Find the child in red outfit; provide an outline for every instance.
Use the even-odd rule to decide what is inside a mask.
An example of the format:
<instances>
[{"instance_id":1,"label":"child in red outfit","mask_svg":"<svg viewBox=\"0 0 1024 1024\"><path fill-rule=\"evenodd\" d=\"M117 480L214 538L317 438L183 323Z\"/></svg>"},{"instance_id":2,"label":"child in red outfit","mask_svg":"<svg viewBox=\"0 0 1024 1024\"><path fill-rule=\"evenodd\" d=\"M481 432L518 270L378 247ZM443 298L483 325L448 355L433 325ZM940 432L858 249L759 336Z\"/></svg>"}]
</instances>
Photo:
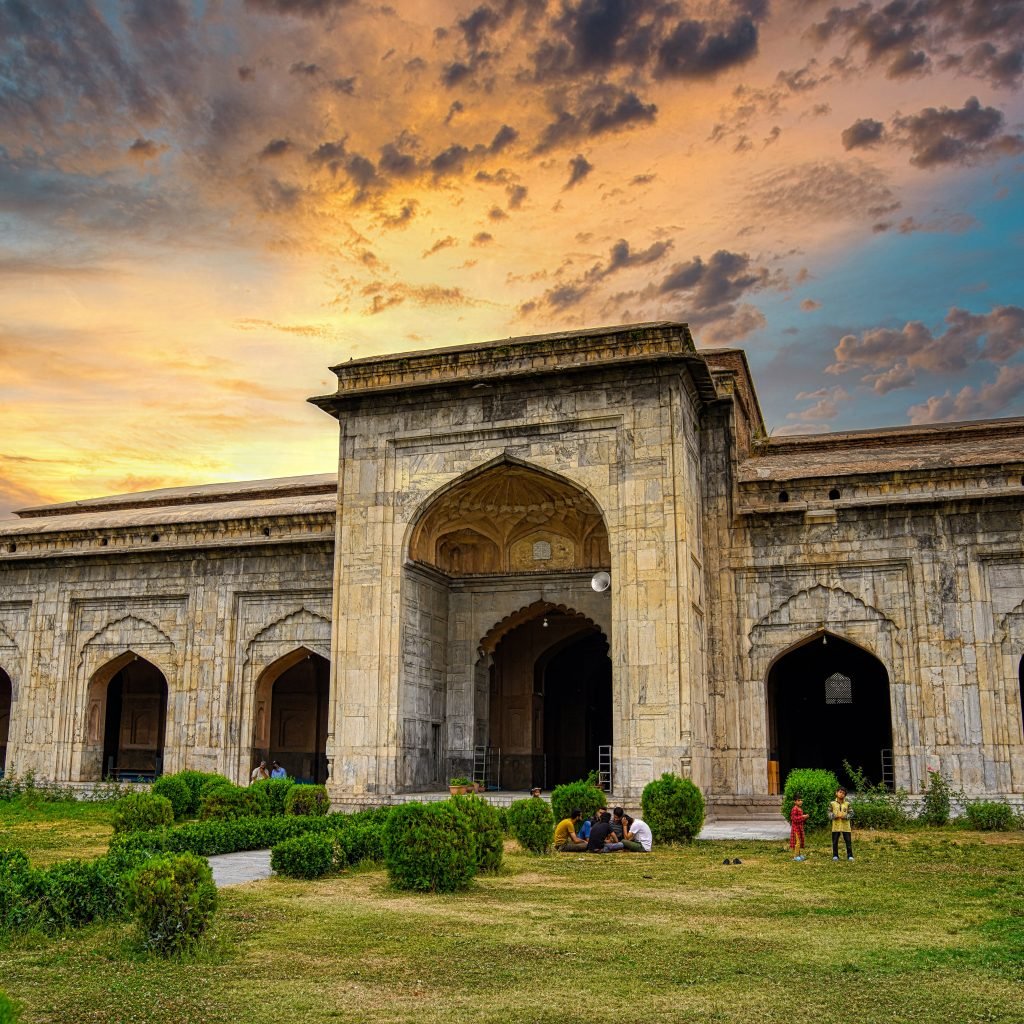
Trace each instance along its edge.
<instances>
[{"instance_id":1,"label":"child in red outfit","mask_svg":"<svg viewBox=\"0 0 1024 1024\"><path fill-rule=\"evenodd\" d=\"M790 848L796 855L793 859L798 862L805 859L802 852L805 847L804 824L809 816L802 811L802 798L799 794L794 797L794 801L790 816L791 825Z\"/></svg>"}]
</instances>

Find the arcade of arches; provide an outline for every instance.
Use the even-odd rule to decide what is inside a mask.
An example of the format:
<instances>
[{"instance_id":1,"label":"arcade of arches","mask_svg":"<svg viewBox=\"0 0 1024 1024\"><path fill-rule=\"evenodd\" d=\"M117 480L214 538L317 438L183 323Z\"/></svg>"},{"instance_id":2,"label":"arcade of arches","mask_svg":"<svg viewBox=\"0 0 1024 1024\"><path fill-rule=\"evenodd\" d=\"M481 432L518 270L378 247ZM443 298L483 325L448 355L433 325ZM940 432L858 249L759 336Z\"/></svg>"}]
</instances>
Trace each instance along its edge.
<instances>
[{"instance_id":1,"label":"arcade of arches","mask_svg":"<svg viewBox=\"0 0 1024 1024\"><path fill-rule=\"evenodd\" d=\"M6 757L9 732L12 701L12 683L8 674L0 667L0 776L4 772L6 765Z\"/></svg>"},{"instance_id":2,"label":"arcade of arches","mask_svg":"<svg viewBox=\"0 0 1024 1024\"><path fill-rule=\"evenodd\" d=\"M257 684L252 760L255 765L261 760L278 761L292 778L306 782L324 783L327 779L326 741L327 737L330 665L326 658L302 648L277 660L262 673Z\"/></svg>"},{"instance_id":3,"label":"arcade of arches","mask_svg":"<svg viewBox=\"0 0 1024 1024\"><path fill-rule=\"evenodd\" d=\"M608 641L596 625L579 615L555 609L543 610L505 634L496 645L490 664L489 735L491 744L501 752L499 785L506 789L526 789L536 785L546 788L582 778L598 766L598 746L612 744L612 675Z\"/></svg>"},{"instance_id":4,"label":"arcade of arches","mask_svg":"<svg viewBox=\"0 0 1024 1024\"><path fill-rule=\"evenodd\" d=\"M823 768L832 770L845 785L851 784L843 761L864 772L872 782L892 782L892 726L888 675L882 662L861 647L825 631L779 657L768 673L767 688L769 738L769 760L778 766L776 777L780 785L793 768Z\"/></svg>"}]
</instances>

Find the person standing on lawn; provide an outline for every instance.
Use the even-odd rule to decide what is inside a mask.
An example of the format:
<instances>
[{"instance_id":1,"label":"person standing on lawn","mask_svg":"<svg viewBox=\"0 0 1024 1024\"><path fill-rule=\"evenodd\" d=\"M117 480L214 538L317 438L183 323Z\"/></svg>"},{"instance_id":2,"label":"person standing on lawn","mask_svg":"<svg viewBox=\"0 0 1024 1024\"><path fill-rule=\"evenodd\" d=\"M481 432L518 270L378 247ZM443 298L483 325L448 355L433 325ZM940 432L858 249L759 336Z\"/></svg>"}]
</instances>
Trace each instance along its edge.
<instances>
[{"instance_id":1,"label":"person standing on lawn","mask_svg":"<svg viewBox=\"0 0 1024 1024\"><path fill-rule=\"evenodd\" d=\"M805 859L803 852L805 848L805 823L809 816L802 809L802 798L801 794L795 794L790 816L791 828L790 849L796 855L792 858L796 861L801 861Z\"/></svg>"},{"instance_id":2,"label":"person standing on lawn","mask_svg":"<svg viewBox=\"0 0 1024 1024\"><path fill-rule=\"evenodd\" d=\"M265 760L261 760L258 766L253 769L250 778L250 782L262 781L270 778L270 773L268 772Z\"/></svg>"},{"instance_id":3,"label":"person standing on lawn","mask_svg":"<svg viewBox=\"0 0 1024 1024\"><path fill-rule=\"evenodd\" d=\"M841 787L836 792L836 798L829 805L828 816L832 824L832 839L833 861L839 861L838 848L839 838L842 834L845 844L848 861L853 861L851 837L851 821L853 817L853 809L846 797L847 796L845 788Z\"/></svg>"}]
</instances>

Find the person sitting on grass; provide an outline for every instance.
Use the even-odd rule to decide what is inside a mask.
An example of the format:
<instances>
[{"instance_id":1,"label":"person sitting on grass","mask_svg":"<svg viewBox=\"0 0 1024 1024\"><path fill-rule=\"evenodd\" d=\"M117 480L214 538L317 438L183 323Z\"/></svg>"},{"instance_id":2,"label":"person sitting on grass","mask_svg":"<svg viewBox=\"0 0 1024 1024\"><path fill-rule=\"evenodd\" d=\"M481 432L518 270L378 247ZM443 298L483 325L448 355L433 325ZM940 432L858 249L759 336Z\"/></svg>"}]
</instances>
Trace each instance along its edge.
<instances>
[{"instance_id":1,"label":"person sitting on grass","mask_svg":"<svg viewBox=\"0 0 1024 1024\"><path fill-rule=\"evenodd\" d=\"M554 836L554 847L559 852L585 852L588 848L588 842L578 836L576 830L580 825L582 818L582 810L574 809L569 817L559 822L555 829Z\"/></svg>"},{"instance_id":2,"label":"person sitting on grass","mask_svg":"<svg viewBox=\"0 0 1024 1024\"><path fill-rule=\"evenodd\" d=\"M598 823L592 826L588 841L587 852L592 853L603 853L620 851L624 849L623 844L617 841L611 826L611 814L605 811L601 815Z\"/></svg>"},{"instance_id":3,"label":"person sitting on grass","mask_svg":"<svg viewBox=\"0 0 1024 1024\"><path fill-rule=\"evenodd\" d=\"M624 823L623 821L624 811L622 807L614 807L612 813L612 818L611 822L612 830L615 834L617 841L621 841L624 837Z\"/></svg>"},{"instance_id":4,"label":"person sitting on grass","mask_svg":"<svg viewBox=\"0 0 1024 1024\"><path fill-rule=\"evenodd\" d=\"M652 848L652 834L650 828L642 819L630 817L626 814L623 818L625 829L623 841L624 849L631 852L650 852Z\"/></svg>"}]
</instances>

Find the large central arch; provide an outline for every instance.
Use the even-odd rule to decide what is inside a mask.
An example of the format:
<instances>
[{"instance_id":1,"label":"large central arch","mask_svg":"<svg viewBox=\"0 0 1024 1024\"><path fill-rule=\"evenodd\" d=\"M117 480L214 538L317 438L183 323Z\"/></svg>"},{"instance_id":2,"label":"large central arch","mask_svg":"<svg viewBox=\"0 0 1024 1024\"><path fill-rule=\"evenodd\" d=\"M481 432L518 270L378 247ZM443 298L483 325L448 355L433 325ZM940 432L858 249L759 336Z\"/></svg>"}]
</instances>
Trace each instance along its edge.
<instances>
[{"instance_id":1,"label":"large central arch","mask_svg":"<svg viewBox=\"0 0 1024 1024\"><path fill-rule=\"evenodd\" d=\"M7 750L9 735L13 691L12 682L7 672L0 668L0 776L2 776L6 768Z\"/></svg>"},{"instance_id":2,"label":"large central arch","mask_svg":"<svg viewBox=\"0 0 1024 1024\"><path fill-rule=\"evenodd\" d=\"M595 571L610 569L608 530L602 511L587 491L561 476L505 456L459 478L427 500L411 526L402 582L402 663L398 787L409 790L437 788L453 776L473 774L482 751L502 749L502 788L518 788L533 781L543 784L545 744L542 707L535 727L531 709L528 741L520 730L510 748L508 730L517 730L522 709L510 709L500 720L491 713L493 680L504 671L493 630L505 622L503 633L522 627L527 632L545 629L537 610L580 608L590 620L582 619L571 628L610 637L610 593L596 594L589 584ZM536 670L557 675L560 663L538 670L538 661L557 639L551 615L546 632L549 642L536 648L523 691L533 694ZM570 758L553 770L560 775L588 761L585 750ZM610 744L610 727L597 731ZM513 773L509 756L517 757L519 766ZM606 689L611 693L610 662Z\"/></svg>"}]
</instances>

